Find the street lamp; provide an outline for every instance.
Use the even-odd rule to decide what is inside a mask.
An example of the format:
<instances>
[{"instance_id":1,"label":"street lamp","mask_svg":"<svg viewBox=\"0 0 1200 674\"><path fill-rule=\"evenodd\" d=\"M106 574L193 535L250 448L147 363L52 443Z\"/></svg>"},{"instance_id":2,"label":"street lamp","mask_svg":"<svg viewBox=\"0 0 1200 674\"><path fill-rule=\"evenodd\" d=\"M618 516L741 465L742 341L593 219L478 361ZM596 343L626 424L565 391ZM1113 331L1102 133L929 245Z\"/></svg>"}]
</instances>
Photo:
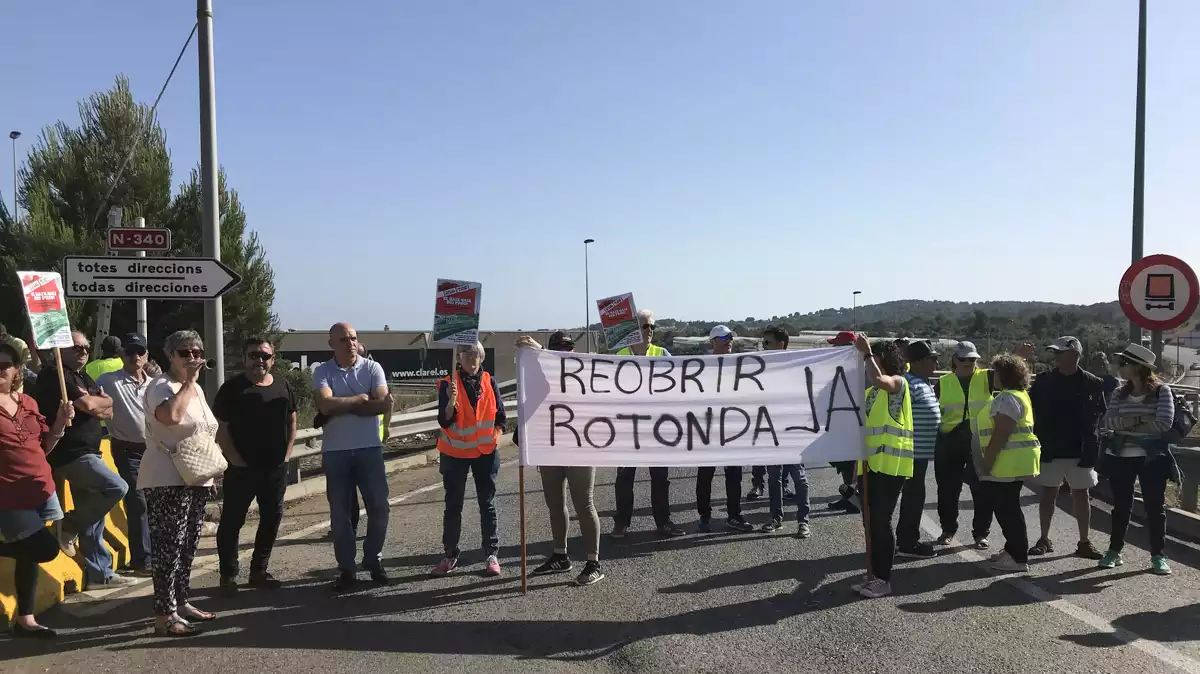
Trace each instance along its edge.
<instances>
[{"instance_id":1,"label":"street lamp","mask_svg":"<svg viewBox=\"0 0 1200 674\"><path fill-rule=\"evenodd\" d=\"M21 132L15 130L10 132L9 136L12 141L12 155L13 177L13 210L12 217L15 222L17 215L17 178L16 145L16 140L21 136Z\"/></svg>"},{"instance_id":2,"label":"street lamp","mask_svg":"<svg viewBox=\"0 0 1200 674\"><path fill-rule=\"evenodd\" d=\"M592 340L590 329L590 286L588 256L588 245L594 243L594 239L588 238L584 240L585 254L585 322L584 324L587 341L587 345L588 353L593 353Z\"/></svg>"},{"instance_id":3,"label":"street lamp","mask_svg":"<svg viewBox=\"0 0 1200 674\"><path fill-rule=\"evenodd\" d=\"M853 331L857 333L857 321L856 317L857 299L858 295L862 294L862 291L858 290L854 290L852 294L853 307L852 312L852 327Z\"/></svg>"}]
</instances>

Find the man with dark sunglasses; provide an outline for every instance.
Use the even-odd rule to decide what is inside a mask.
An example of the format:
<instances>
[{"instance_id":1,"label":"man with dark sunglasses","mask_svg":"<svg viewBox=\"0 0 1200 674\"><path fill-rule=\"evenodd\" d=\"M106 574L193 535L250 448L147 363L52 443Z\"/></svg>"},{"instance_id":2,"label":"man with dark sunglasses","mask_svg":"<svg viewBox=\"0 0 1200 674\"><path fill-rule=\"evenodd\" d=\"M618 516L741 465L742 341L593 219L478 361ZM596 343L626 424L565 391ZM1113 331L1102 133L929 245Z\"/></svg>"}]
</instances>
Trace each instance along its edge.
<instances>
[{"instance_id":1,"label":"man with dark sunglasses","mask_svg":"<svg viewBox=\"0 0 1200 674\"><path fill-rule=\"evenodd\" d=\"M726 527L731 530L741 532L750 532L755 528L742 517L741 502L742 466L724 466L727 517ZM699 529L702 533L711 531L711 520L712 510L711 501L712 481L715 475L716 467L698 467L695 489L699 519ZM710 343L713 355L726 355L732 353L733 342L735 335L726 325L717 325L710 332Z\"/></svg>"},{"instance_id":2,"label":"man with dark sunglasses","mask_svg":"<svg viewBox=\"0 0 1200 674\"><path fill-rule=\"evenodd\" d=\"M112 455L120 475L129 487L124 500L126 510L130 548L130 569L142 573L152 572L151 548L147 516L147 506L144 491L136 488L141 461L146 448L144 398L151 379L145 370L147 362L147 339L139 333L129 333L120 339L122 369L102 374L97 380L97 385L113 400L112 417L108 422Z\"/></svg>"},{"instance_id":3,"label":"man with dark sunglasses","mask_svg":"<svg viewBox=\"0 0 1200 674\"><path fill-rule=\"evenodd\" d=\"M287 480L287 464L291 456L296 433L296 399L285 380L275 378L270 371L275 362L275 352L271 343L262 337L252 337L243 342L244 372L224 383L216 395L213 411L219 422L217 439L229 464L224 477L224 501L217 536L217 544L220 563L220 589L225 596L235 596L238 590L238 538L251 502L256 500L259 508L259 521L249 575L249 586L262 589L277 589L281 584L266 570L282 517Z\"/></svg>"},{"instance_id":4,"label":"man with dark sunglasses","mask_svg":"<svg viewBox=\"0 0 1200 674\"><path fill-rule=\"evenodd\" d=\"M934 466L941 533L935 544L942 546L951 545L958 531L959 503L964 483L969 487L974 507L972 534L975 548L982 550L990 546L988 539L993 513L990 503L979 490L979 482L972 459L972 438L971 421L978 416L991 401L996 390L994 373L989 369L980 369L977 364L980 356L974 343L962 340L955 345L952 361L952 371L936 380L935 387L941 413L941 423L935 451Z\"/></svg>"},{"instance_id":5,"label":"man with dark sunglasses","mask_svg":"<svg viewBox=\"0 0 1200 674\"><path fill-rule=\"evenodd\" d=\"M114 574L111 554L104 542L106 515L126 495L127 483L108 467L102 458L100 421L112 418L113 401L84 370L91 348L86 336L79 332L72 332L73 346L62 350L63 380L68 398L76 409L72 423L47 459L58 487L65 481L70 484L74 507L57 526L57 534L64 554L75 555L77 538L84 558L84 590L100 586L130 584L134 579ZM58 372L54 364L46 364L39 376L34 396L43 415L55 415L62 403Z\"/></svg>"}]
</instances>

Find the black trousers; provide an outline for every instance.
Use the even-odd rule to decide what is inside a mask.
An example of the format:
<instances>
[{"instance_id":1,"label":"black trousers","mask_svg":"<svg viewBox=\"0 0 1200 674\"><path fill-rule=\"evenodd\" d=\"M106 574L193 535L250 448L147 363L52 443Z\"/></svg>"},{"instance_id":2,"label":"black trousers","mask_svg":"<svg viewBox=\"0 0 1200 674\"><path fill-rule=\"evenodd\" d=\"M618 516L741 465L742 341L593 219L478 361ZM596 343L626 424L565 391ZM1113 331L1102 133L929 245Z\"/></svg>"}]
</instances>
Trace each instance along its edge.
<instances>
[{"instance_id":1,"label":"black trousers","mask_svg":"<svg viewBox=\"0 0 1200 674\"><path fill-rule=\"evenodd\" d=\"M1165 489L1171 466L1170 458L1166 453L1150 457L1105 457L1109 463L1108 478L1113 496L1112 528L1109 549L1120 552L1123 548L1134 502L1134 482L1140 481L1148 531L1150 552L1155 556L1163 554L1165 546L1165 524L1166 520Z\"/></svg>"},{"instance_id":2,"label":"black trousers","mask_svg":"<svg viewBox=\"0 0 1200 674\"><path fill-rule=\"evenodd\" d=\"M766 489L767 486L766 479L769 469L765 466L757 466L752 466L752 487L756 489ZM790 475L785 470L782 474L782 486L786 490Z\"/></svg>"},{"instance_id":3,"label":"black trousers","mask_svg":"<svg viewBox=\"0 0 1200 674\"><path fill-rule=\"evenodd\" d=\"M634 486L637 468L633 467L622 467L617 470L615 490L617 513L614 519L618 526L630 526L634 504ZM651 497L652 511L656 526L663 526L670 523L669 469L665 467L650 467L649 470L651 478Z\"/></svg>"},{"instance_id":4,"label":"black trousers","mask_svg":"<svg viewBox=\"0 0 1200 674\"><path fill-rule=\"evenodd\" d=\"M903 486L896 535L897 545L902 549L915 547L920 541L920 524L926 500L926 478L929 460L914 460L914 473L912 478L906 480Z\"/></svg>"},{"instance_id":5,"label":"black trousers","mask_svg":"<svg viewBox=\"0 0 1200 674\"><path fill-rule=\"evenodd\" d=\"M259 520L251 562L251 574L266 572L284 510L284 497L287 485L287 463L272 468L252 467L246 468L230 466L225 473L223 482L224 500L217 535L217 543L220 566L220 574L224 577L235 577L239 572L238 549L238 538L252 500L258 502Z\"/></svg>"},{"instance_id":6,"label":"black trousers","mask_svg":"<svg viewBox=\"0 0 1200 674\"><path fill-rule=\"evenodd\" d=\"M727 516L732 517L741 517L741 500L742 466L726 466L724 468ZM711 498L712 482L716 469L715 467L701 467L697 469L696 486L697 512L702 520L710 520L712 513Z\"/></svg>"},{"instance_id":7,"label":"black trousers","mask_svg":"<svg viewBox=\"0 0 1200 674\"><path fill-rule=\"evenodd\" d=\"M895 539L891 522L906 481L905 477L888 475L871 471L866 477L866 496L868 500L868 508L864 510L864 518L869 512L869 519L865 523L871 543L870 557L872 574L885 582L889 581L895 554ZM863 493L863 479L860 477L858 485L859 493Z\"/></svg>"},{"instance_id":8,"label":"black trousers","mask_svg":"<svg viewBox=\"0 0 1200 674\"><path fill-rule=\"evenodd\" d=\"M1005 538L1005 551L1017 562L1026 563L1028 559L1029 542L1025 519L1021 508L1020 497L1023 486L1021 481L1007 482L979 481L978 492L989 505Z\"/></svg>"},{"instance_id":9,"label":"black trousers","mask_svg":"<svg viewBox=\"0 0 1200 674\"><path fill-rule=\"evenodd\" d=\"M49 529L43 528L29 536L16 541L0 542L0 557L7 557L14 560L14 584L17 608L16 615L21 616L33 615L39 571L39 564L52 561L60 554L57 540Z\"/></svg>"},{"instance_id":10,"label":"black trousers","mask_svg":"<svg viewBox=\"0 0 1200 674\"><path fill-rule=\"evenodd\" d=\"M958 532L959 502L964 482L969 488L974 506L972 533L974 538L984 538L989 535L993 514L987 499L980 494L979 483L974 467L969 443L953 442L943 435L939 439L934 461L934 467L937 491L938 514L943 535L954 536Z\"/></svg>"}]
</instances>

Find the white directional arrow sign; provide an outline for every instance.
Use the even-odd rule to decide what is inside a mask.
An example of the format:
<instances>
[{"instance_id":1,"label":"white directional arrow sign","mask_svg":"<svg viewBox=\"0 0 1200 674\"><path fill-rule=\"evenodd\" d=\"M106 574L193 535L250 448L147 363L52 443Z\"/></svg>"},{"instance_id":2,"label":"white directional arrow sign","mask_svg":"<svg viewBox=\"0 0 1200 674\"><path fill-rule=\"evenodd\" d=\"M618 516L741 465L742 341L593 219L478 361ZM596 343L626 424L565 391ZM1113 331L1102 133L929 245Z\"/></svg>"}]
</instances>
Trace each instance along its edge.
<instances>
[{"instance_id":1,"label":"white directional arrow sign","mask_svg":"<svg viewBox=\"0 0 1200 674\"><path fill-rule=\"evenodd\" d=\"M219 261L211 258L139 258L66 256L63 265L63 282L66 297L73 299L112 299L205 300L219 297L237 285L242 280L234 271Z\"/></svg>"}]
</instances>

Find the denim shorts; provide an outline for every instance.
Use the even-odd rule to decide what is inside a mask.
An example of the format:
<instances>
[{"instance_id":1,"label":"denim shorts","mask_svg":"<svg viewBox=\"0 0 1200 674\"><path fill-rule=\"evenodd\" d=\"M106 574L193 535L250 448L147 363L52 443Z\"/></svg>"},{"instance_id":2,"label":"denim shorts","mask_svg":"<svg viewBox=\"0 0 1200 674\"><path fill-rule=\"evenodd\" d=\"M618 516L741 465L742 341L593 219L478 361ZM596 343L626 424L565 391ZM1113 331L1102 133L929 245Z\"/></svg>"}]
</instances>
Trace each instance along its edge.
<instances>
[{"instance_id":1,"label":"denim shorts","mask_svg":"<svg viewBox=\"0 0 1200 674\"><path fill-rule=\"evenodd\" d=\"M48 523L63 519L63 514L57 494L51 494L47 501L37 508L20 510L8 510L0 509L0 540L7 541L18 541L31 536Z\"/></svg>"}]
</instances>

